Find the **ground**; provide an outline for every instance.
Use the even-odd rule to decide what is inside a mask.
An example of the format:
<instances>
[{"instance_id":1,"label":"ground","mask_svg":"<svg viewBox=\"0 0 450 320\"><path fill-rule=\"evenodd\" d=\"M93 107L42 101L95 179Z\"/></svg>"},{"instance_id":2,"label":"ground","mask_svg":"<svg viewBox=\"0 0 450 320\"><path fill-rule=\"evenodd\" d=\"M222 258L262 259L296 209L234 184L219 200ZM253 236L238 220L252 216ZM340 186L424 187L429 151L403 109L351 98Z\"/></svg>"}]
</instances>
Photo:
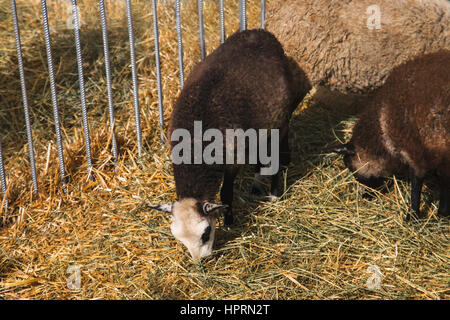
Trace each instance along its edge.
<instances>
[{"instance_id":1,"label":"ground","mask_svg":"<svg viewBox=\"0 0 450 320\"><path fill-rule=\"evenodd\" d=\"M170 216L147 208L147 204L173 201L176 196L169 151L160 139L152 20L153 14L148 1L132 1L134 20L144 152L140 158L137 153L127 27L123 1L106 1L109 24L117 133L121 153L115 168L112 160L101 35L97 6L78 1L84 23L81 29L86 89L95 181L88 180L82 128L73 32L66 26L70 15L68 1L48 1L58 95L63 133L66 165L69 178L66 196L61 191L39 1L17 1L34 138L39 188L37 199L33 199L17 61L9 1L0 0L0 102L1 137L7 177L9 206L0 213L0 299L450 299L449 221L436 216L438 202L431 185L424 190L424 210L428 215L426 219L409 223L403 221L409 205L409 183L394 177L389 182L386 193L376 192L372 200L361 197L362 188L344 166L339 156L323 154L323 148L348 139L359 109L341 110L305 101L296 111L291 121L290 144L293 155L284 180L286 191L279 201L265 202L249 197L252 174L248 172L239 177L235 187L235 224L229 227L219 223L214 254L200 265L193 263L187 251L170 233ZM178 66L173 1L159 1L159 20L165 123L169 119L172 106L179 92ZM183 1L183 37L186 76L200 58L196 1ZM209 53L220 43L218 1L205 1L206 46ZM228 36L239 28L238 1L226 1L226 29ZM248 28L259 27L259 1L248 1Z\"/></svg>"}]
</instances>

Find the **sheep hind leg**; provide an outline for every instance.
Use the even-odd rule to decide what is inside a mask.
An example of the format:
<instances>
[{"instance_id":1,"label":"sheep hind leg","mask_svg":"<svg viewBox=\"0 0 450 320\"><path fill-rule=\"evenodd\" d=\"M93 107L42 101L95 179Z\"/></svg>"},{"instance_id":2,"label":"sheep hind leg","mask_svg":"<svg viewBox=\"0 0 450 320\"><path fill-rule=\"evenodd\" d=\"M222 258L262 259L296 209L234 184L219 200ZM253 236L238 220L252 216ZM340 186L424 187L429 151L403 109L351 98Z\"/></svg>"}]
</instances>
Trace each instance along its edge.
<instances>
[{"instance_id":1,"label":"sheep hind leg","mask_svg":"<svg viewBox=\"0 0 450 320\"><path fill-rule=\"evenodd\" d=\"M271 176L271 181L270 194L266 198L271 201L278 199L279 195L279 180L284 167L286 167L289 165L291 158L289 146L288 141L288 134L287 131L281 140L279 151L279 157L280 167L277 173ZM257 171L255 174L254 181L252 185L251 194L259 196L265 194L264 188L263 177L259 172L261 167L259 164L257 167Z\"/></svg>"},{"instance_id":2,"label":"sheep hind leg","mask_svg":"<svg viewBox=\"0 0 450 320\"><path fill-rule=\"evenodd\" d=\"M448 183L440 181L440 200L439 205L438 214L444 217L449 217L450 215L450 186Z\"/></svg>"},{"instance_id":3,"label":"sheep hind leg","mask_svg":"<svg viewBox=\"0 0 450 320\"><path fill-rule=\"evenodd\" d=\"M409 221L411 217L411 210L419 219L422 215L420 211L420 205L421 193L424 179L425 178L416 176L411 170L410 176L411 184L411 208L410 212L407 213L406 220Z\"/></svg>"},{"instance_id":4,"label":"sheep hind leg","mask_svg":"<svg viewBox=\"0 0 450 320\"><path fill-rule=\"evenodd\" d=\"M257 170L257 172L255 172L251 190L251 194L256 196L260 196L265 194L264 182L262 177L263 177L259 172L260 168L258 165Z\"/></svg>"},{"instance_id":5,"label":"sheep hind leg","mask_svg":"<svg viewBox=\"0 0 450 320\"><path fill-rule=\"evenodd\" d=\"M279 180L281 169L277 172L277 173L271 176L271 180L270 193L269 195L266 195L263 178L264 176L259 173L255 173L254 180L252 185L251 194L259 197L260 196L264 196L267 200L272 201L277 199L278 197Z\"/></svg>"},{"instance_id":6,"label":"sheep hind leg","mask_svg":"<svg viewBox=\"0 0 450 320\"><path fill-rule=\"evenodd\" d=\"M268 197L271 201L276 199L281 196L279 188L279 181L281 176L284 169L289 165L291 158L288 140L288 134L287 131L281 141L279 156L280 162L280 167L277 173L272 176L271 183L271 187L270 194Z\"/></svg>"},{"instance_id":7,"label":"sheep hind leg","mask_svg":"<svg viewBox=\"0 0 450 320\"><path fill-rule=\"evenodd\" d=\"M224 215L224 221L225 225L229 225L233 224L233 215L232 208L233 196L233 192L234 180L239 170L233 168L231 169L225 169L223 182L220 193L221 200L222 204L229 205Z\"/></svg>"}]
</instances>

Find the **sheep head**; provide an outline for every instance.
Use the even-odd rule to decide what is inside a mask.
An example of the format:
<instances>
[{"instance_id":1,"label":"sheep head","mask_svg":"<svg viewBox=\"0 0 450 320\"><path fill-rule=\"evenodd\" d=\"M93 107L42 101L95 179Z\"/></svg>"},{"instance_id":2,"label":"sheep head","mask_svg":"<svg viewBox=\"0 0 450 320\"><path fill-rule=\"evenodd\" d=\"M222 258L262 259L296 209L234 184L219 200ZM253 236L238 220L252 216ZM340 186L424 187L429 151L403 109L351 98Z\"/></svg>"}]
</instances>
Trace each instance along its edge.
<instances>
[{"instance_id":1,"label":"sheep head","mask_svg":"<svg viewBox=\"0 0 450 320\"><path fill-rule=\"evenodd\" d=\"M212 252L214 241L216 220L218 212L222 209L229 207L226 205L220 205L198 200L193 198L184 198L170 204L162 204L155 206L149 206L150 208L169 213L172 215L171 231L173 235L187 247L194 261L199 262L201 258L209 256Z\"/></svg>"},{"instance_id":2,"label":"sheep head","mask_svg":"<svg viewBox=\"0 0 450 320\"><path fill-rule=\"evenodd\" d=\"M381 186L385 180L383 178L385 169L384 162L385 160L381 158L374 158L373 155L369 154L362 149L355 147L352 141L345 144L331 147L326 149L328 153L334 152L335 153L342 154L345 166L352 172L357 181L370 188L375 189Z\"/></svg>"}]
</instances>

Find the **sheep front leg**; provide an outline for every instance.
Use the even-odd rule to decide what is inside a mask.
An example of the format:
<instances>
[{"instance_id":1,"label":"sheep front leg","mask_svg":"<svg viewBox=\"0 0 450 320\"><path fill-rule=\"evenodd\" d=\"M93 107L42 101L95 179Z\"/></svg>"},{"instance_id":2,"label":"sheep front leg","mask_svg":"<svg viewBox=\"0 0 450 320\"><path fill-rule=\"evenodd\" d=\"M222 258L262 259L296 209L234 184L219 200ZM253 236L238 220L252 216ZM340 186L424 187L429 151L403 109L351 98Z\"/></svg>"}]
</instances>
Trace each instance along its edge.
<instances>
[{"instance_id":1,"label":"sheep front leg","mask_svg":"<svg viewBox=\"0 0 450 320\"><path fill-rule=\"evenodd\" d=\"M287 129L285 134L281 140L279 151L280 167L278 171L275 175L272 176L271 181L271 188L269 197L270 199L274 199L278 198L281 194L280 195L279 184L280 176L285 167L289 165L291 158L288 140L288 132Z\"/></svg>"},{"instance_id":2,"label":"sheep front leg","mask_svg":"<svg viewBox=\"0 0 450 320\"><path fill-rule=\"evenodd\" d=\"M222 203L228 205L228 207L224 215L224 222L226 226L233 224L232 201L233 203L233 191L234 181L237 174L238 170L233 168L234 169L225 169L223 182L220 194L221 199Z\"/></svg>"},{"instance_id":3,"label":"sheep front leg","mask_svg":"<svg viewBox=\"0 0 450 320\"><path fill-rule=\"evenodd\" d=\"M447 217L450 215L450 187L447 183L443 182L440 182L440 201L439 205L438 214L442 216Z\"/></svg>"},{"instance_id":4,"label":"sheep front leg","mask_svg":"<svg viewBox=\"0 0 450 320\"><path fill-rule=\"evenodd\" d=\"M422 215L420 211L420 204L421 192L423 184L424 179L425 178L416 176L412 171L412 169L410 173L411 187L411 210L415 213L417 217L421 217ZM406 220L410 220L410 213L408 213L406 219Z\"/></svg>"}]
</instances>

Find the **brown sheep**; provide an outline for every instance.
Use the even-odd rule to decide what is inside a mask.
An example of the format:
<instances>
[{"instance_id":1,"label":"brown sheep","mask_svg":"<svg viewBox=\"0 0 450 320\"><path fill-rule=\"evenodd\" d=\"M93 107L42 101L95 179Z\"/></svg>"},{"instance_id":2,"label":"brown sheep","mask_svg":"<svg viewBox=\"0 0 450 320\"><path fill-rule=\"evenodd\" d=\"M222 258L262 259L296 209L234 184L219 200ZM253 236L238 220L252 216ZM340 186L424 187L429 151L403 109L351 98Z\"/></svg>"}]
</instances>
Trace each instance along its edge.
<instances>
[{"instance_id":1,"label":"brown sheep","mask_svg":"<svg viewBox=\"0 0 450 320\"><path fill-rule=\"evenodd\" d=\"M382 183L382 177L409 172L411 180L411 208L419 217L420 197L424 177L428 174L436 174L438 178L440 187L440 203L438 213L444 216L449 216L450 210L450 51L444 50L419 57L399 66L394 69L384 85L377 91L367 110L363 113L353 129L353 135L349 143L345 145L331 148L332 151L344 154L344 162L359 181L371 187L376 187Z\"/></svg>"},{"instance_id":2,"label":"brown sheep","mask_svg":"<svg viewBox=\"0 0 450 320\"><path fill-rule=\"evenodd\" d=\"M271 33L261 30L248 30L236 33L230 37L204 60L194 67L174 107L168 130L171 141L172 157L177 196L177 202L152 207L172 214L171 230L175 237L185 244L196 261L212 252L218 208L226 209L225 224L232 224L233 181L243 164L196 163L198 164L175 163L174 159L180 142L174 134L184 130L194 137L189 143L188 158L192 157L195 150L195 132L196 121L201 121L203 131L212 129L224 134L230 129L254 130L265 129L279 129L279 141L271 141L271 146L280 142L279 155L281 165L287 165L289 161L288 136L288 127L291 114L311 88L310 84L296 64L285 56L283 48ZM271 194L276 195L278 191L278 173L272 176ZM222 205L214 204L219 188ZM260 144L250 146L246 139L246 152L249 156L249 147L261 148ZM225 155L226 143L221 143L219 153ZM202 146L205 151L205 140ZM263 166L258 161L257 166Z\"/></svg>"},{"instance_id":3,"label":"brown sheep","mask_svg":"<svg viewBox=\"0 0 450 320\"><path fill-rule=\"evenodd\" d=\"M314 95L315 100L331 105L348 104L359 101L367 101L366 95L382 85L394 67L417 56L443 49L450 49L450 2L446 0L394 0L390 1L374 0L273 0L268 7L266 26L268 30L274 34L284 47L286 54L294 59L304 71L317 91Z\"/></svg>"}]
</instances>

